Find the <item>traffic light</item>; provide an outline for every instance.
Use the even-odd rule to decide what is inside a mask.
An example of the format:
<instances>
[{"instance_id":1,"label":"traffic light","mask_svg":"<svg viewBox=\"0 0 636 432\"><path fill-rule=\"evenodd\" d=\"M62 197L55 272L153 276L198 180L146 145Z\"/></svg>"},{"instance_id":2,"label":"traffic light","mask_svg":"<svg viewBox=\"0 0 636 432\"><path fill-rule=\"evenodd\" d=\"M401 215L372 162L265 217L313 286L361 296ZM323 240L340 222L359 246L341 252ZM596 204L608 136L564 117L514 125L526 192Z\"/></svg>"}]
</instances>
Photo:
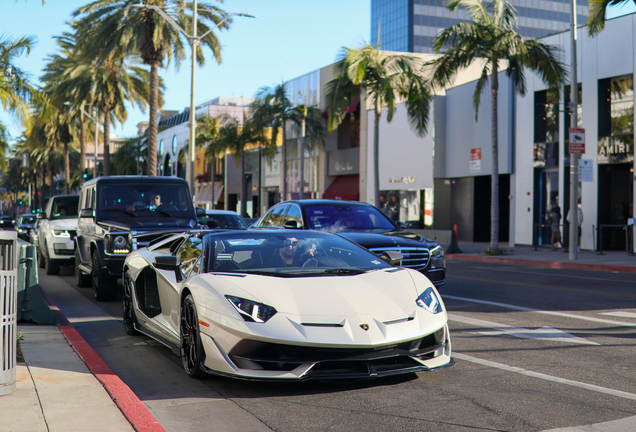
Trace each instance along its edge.
<instances>
[{"instance_id":1,"label":"traffic light","mask_svg":"<svg viewBox=\"0 0 636 432\"><path fill-rule=\"evenodd\" d=\"M84 178L82 179L87 179L88 177L88 169L85 169L82 176Z\"/></svg>"},{"instance_id":2,"label":"traffic light","mask_svg":"<svg viewBox=\"0 0 636 432\"><path fill-rule=\"evenodd\" d=\"M23 205L23 200L19 200L19 205Z\"/></svg>"}]
</instances>

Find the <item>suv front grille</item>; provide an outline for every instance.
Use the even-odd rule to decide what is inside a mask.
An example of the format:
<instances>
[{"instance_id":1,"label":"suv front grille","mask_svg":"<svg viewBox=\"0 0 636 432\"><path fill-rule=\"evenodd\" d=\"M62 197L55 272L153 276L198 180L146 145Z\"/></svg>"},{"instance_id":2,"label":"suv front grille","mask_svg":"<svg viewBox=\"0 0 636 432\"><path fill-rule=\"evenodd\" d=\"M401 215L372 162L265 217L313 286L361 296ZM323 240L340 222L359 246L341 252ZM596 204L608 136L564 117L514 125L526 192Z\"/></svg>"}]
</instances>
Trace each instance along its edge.
<instances>
[{"instance_id":1,"label":"suv front grille","mask_svg":"<svg viewBox=\"0 0 636 432\"><path fill-rule=\"evenodd\" d=\"M388 247L384 248L380 247L381 248L370 248L371 251L377 254L387 251L395 251L401 253L404 257L399 266L405 267L417 270L421 270L425 269L429 261L430 256L429 254L429 250L425 248L409 247Z\"/></svg>"}]
</instances>

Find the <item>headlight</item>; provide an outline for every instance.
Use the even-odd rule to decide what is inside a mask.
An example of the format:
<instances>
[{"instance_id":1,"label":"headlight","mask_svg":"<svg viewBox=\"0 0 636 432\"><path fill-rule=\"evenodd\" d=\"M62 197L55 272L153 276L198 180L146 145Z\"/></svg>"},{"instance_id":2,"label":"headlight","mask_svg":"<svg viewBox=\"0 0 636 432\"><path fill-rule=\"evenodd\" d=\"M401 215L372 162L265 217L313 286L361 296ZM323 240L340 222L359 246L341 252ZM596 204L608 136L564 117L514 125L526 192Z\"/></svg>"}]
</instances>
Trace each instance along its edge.
<instances>
[{"instance_id":1,"label":"headlight","mask_svg":"<svg viewBox=\"0 0 636 432\"><path fill-rule=\"evenodd\" d=\"M53 236L58 237L63 237L70 238L70 234L65 230L53 230Z\"/></svg>"},{"instance_id":2,"label":"headlight","mask_svg":"<svg viewBox=\"0 0 636 432\"><path fill-rule=\"evenodd\" d=\"M432 258L437 259L443 258L444 256L444 252L443 248L439 245L430 250L430 254Z\"/></svg>"},{"instance_id":3,"label":"headlight","mask_svg":"<svg viewBox=\"0 0 636 432\"><path fill-rule=\"evenodd\" d=\"M438 298L433 288L429 287L416 299L416 304L434 314L442 312L442 308L441 303Z\"/></svg>"},{"instance_id":4,"label":"headlight","mask_svg":"<svg viewBox=\"0 0 636 432\"><path fill-rule=\"evenodd\" d=\"M253 301L237 297L226 295L227 300L231 303L245 321L263 323L267 321L278 312L275 309L275 308Z\"/></svg>"},{"instance_id":5,"label":"headlight","mask_svg":"<svg viewBox=\"0 0 636 432\"><path fill-rule=\"evenodd\" d=\"M106 242L107 250L114 254L118 254L125 255L131 252L127 244L127 240L125 236L121 235L113 235L106 238Z\"/></svg>"}]
</instances>

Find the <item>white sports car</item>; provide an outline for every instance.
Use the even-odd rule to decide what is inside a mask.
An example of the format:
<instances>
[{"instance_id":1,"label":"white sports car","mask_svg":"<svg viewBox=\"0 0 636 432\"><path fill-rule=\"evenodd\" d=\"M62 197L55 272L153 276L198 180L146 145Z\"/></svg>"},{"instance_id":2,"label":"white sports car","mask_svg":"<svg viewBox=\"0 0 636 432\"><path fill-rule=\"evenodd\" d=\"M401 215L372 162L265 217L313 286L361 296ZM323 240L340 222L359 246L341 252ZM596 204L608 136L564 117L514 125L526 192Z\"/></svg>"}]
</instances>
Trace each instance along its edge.
<instances>
[{"instance_id":1,"label":"white sports car","mask_svg":"<svg viewBox=\"0 0 636 432\"><path fill-rule=\"evenodd\" d=\"M255 380L290 380L376 377L429 370L451 365L451 345L445 307L434 285L419 271L391 266L403 257L396 252L385 252L382 258L341 237L329 233L295 230L244 230L240 231L204 231L181 233L151 244L128 255L124 265L124 323L128 334L143 333L164 343L180 355L186 372L193 377L202 376L205 372Z\"/></svg>"}]
</instances>

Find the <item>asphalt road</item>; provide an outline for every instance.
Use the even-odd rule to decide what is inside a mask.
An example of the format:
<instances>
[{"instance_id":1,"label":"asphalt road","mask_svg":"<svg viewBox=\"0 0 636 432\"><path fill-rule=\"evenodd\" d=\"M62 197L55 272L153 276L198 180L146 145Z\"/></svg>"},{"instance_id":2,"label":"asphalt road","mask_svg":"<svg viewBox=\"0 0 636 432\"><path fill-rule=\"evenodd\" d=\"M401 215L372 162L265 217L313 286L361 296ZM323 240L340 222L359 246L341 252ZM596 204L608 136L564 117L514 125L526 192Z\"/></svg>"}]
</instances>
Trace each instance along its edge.
<instances>
[{"instance_id":1,"label":"asphalt road","mask_svg":"<svg viewBox=\"0 0 636 432\"><path fill-rule=\"evenodd\" d=\"M454 261L449 263L447 284L441 290L449 315L455 365L438 371L359 382L255 383L216 377L192 380L182 371L179 358L166 348L144 336L130 337L123 330L120 301L102 303L93 301L91 289L80 289L75 286L72 269L63 269L61 276L40 275L40 284L60 309L111 368L140 398L167 431L397 431L535 431L590 425L585 431L636 431L636 372L634 357L636 346L636 279L634 275Z\"/></svg>"}]
</instances>

